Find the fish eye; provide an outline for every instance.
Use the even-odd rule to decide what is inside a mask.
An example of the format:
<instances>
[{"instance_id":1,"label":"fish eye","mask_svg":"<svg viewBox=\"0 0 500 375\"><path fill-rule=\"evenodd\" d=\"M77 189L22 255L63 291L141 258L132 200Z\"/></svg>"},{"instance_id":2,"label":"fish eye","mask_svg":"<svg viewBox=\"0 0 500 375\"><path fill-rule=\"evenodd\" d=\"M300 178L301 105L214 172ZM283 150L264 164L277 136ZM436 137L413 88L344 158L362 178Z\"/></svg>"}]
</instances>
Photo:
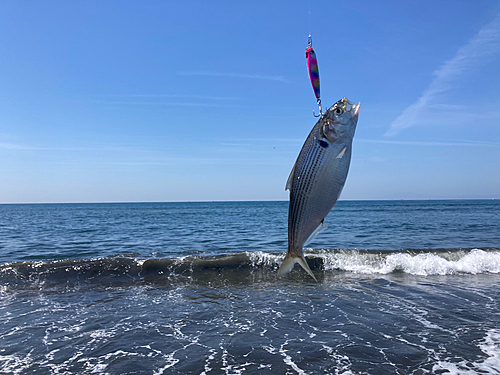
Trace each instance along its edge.
<instances>
[{"instance_id":1,"label":"fish eye","mask_svg":"<svg viewBox=\"0 0 500 375\"><path fill-rule=\"evenodd\" d=\"M337 107L334 112L335 112L336 115L340 115L343 114L343 109L339 107Z\"/></svg>"}]
</instances>

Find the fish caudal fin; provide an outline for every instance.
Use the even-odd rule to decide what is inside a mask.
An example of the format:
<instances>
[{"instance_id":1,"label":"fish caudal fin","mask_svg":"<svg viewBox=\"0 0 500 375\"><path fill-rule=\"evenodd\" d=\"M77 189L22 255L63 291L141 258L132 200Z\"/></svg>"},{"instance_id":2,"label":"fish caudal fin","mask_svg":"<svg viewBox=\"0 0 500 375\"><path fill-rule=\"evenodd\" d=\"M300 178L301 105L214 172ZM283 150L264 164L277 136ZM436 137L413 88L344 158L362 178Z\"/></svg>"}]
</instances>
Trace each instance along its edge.
<instances>
[{"instance_id":1,"label":"fish caudal fin","mask_svg":"<svg viewBox=\"0 0 500 375\"><path fill-rule=\"evenodd\" d=\"M316 281L317 281L316 277L315 277L303 256L299 257L294 257L287 253L283 262L278 271L278 277L282 276L292 271L293 268L296 263L300 264L301 267Z\"/></svg>"}]
</instances>

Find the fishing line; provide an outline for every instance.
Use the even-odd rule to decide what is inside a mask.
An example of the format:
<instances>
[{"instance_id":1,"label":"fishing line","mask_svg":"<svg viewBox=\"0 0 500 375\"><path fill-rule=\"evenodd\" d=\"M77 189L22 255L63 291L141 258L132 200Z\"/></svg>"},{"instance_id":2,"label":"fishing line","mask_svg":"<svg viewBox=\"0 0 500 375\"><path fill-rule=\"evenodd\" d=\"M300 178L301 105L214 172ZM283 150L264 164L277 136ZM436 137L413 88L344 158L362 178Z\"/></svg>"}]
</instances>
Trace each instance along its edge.
<instances>
[{"instance_id":1,"label":"fishing line","mask_svg":"<svg viewBox=\"0 0 500 375\"><path fill-rule=\"evenodd\" d=\"M308 34L311 35L311 0L309 0L308 18Z\"/></svg>"},{"instance_id":2,"label":"fishing line","mask_svg":"<svg viewBox=\"0 0 500 375\"><path fill-rule=\"evenodd\" d=\"M317 104L319 108L319 115L317 116L313 110L313 114L316 118L322 115L322 109L320 95L320 89L319 72L316 55L314 51L312 46L311 25L311 0L309 0L309 29L308 46L306 50L306 57L309 75L313 90L317 100Z\"/></svg>"}]
</instances>

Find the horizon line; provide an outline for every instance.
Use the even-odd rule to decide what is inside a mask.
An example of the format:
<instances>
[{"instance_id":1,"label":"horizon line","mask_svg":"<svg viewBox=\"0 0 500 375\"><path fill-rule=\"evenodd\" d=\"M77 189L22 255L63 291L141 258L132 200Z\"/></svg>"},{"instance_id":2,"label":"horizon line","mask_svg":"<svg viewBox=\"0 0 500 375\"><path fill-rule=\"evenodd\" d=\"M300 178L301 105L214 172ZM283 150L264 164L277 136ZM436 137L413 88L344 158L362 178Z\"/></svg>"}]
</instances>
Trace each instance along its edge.
<instances>
[{"instance_id":1,"label":"horizon line","mask_svg":"<svg viewBox=\"0 0 500 375\"><path fill-rule=\"evenodd\" d=\"M161 201L104 201L82 202L0 202L0 205L43 205L58 204L62 205L67 204L152 204L175 203L247 203L270 202L288 202L288 200L278 200L272 199L268 200L265 199L261 200L183 200ZM339 199L338 202L345 201L345 202L364 201L368 202L369 201L467 201L474 200L478 201L482 200L487 201L500 199L500 197L495 197L491 198L405 198L397 198L385 199L381 198L373 199Z\"/></svg>"}]
</instances>

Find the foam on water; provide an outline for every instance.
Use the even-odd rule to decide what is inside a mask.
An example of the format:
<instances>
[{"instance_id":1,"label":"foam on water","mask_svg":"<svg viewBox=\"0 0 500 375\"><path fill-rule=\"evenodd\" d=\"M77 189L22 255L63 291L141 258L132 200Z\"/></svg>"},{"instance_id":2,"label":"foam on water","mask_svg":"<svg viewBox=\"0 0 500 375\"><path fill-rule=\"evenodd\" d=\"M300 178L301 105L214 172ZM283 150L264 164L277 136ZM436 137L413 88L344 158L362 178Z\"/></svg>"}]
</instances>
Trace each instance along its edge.
<instances>
[{"instance_id":1,"label":"foam on water","mask_svg":"<svg viewBox=\"0 0 500 375\"><path fill-rule=\"evenodd\" d=\"M437 362L433 367L433 373L440 373L445 372L451 375L473 375L486 373L487 374L500 374L500 330L496 329L491 329L486 334L483 340L479 342L478 346L486 357L485 359L472 362L465 360L458 362L453 362L449 359L439 360Z\"/></svg>"},{"instance_id":2,"label":"foam on water","mask_svg":"<svg viewBox=\"0 0 500 375\"><path fill-rule=\"evenodd\" d=\"M489 356L485 361L480 364L481 369L495 373L500 374L500 329L491 329L487 334L483 342L480 343L479 347L485 354Z\"/></svg>"},{"instance_id":3,"label":"foam on water","mask_svg":"<svg viewBox=\"0 0 500 375\"><path fill-rule=\"evenodd\" d=\"M256 251L254 252L245 252L249 258L251 262L253 267L276 267L280 265L284 258L284 254L278 254L280 255L268 253L261 251Z\"/></svg>"},{"instance_id":4,"label":"foam on water","mask_svg":"<svg viewBox=\"0 0 500 375\"><path fill-rule=\"evenodd\" d=\"M17 295L17 300L0 299L0 311L13 311L13 315L1 314L2 334L10 344L0 349L0 373L50 372L55 373L144 373L157 374L182 373L202 373L241 374L262 372L303 374L324 373L349 375L379 373L442 373L446 370L453 374L498 373L500 353L500 330L493 328L498 324L497 305L486 306L489 299L475 292L484 292L483 285L492 285L491 298L498 302L498 275L489 275L487 283L474 285L460 277L455 278L456 282L408 284L402 279L396 282L378 276L362 278L336 277L338 283L330 285L278 282L249 288L225 284L216 286L185 284L158 288L150 285L99 288L59 293L21 290L7 293L7 297ZM18 324L17 317L28 312L29 317L24 324Z\"/></svg>"},{"instance_id":5,"label":"foam on water","mask_svg":"<svg viewBox=\"0 0 500 375\"><path fill-rule=\"evenodd\" d=\"M443 252L437 253L428 252L415 254L410 253L396 252L391 254L378 252L341 251L337 252L325 251L318 254L324 261L324 270L337 270L368 274L386 274L398 272L424 276L431 275L451 275L459 273L473 274L488 273L500 273L500 251L486 251L478 249L468 251Z\"/></svg>"}]
</instances>

